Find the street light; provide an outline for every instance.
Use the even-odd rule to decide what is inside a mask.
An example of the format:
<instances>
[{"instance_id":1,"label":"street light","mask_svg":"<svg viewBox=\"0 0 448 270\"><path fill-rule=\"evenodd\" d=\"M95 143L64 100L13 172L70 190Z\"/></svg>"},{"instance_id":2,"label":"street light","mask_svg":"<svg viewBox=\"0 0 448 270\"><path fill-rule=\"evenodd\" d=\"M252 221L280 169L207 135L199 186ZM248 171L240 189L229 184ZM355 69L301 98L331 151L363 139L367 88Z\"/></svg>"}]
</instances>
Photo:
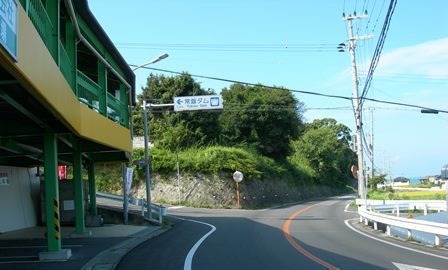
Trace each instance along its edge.
<instances>
[{"instance_id":1,"label":"street light","mask_svg":"<svg viewBox=\"0 0 448 270\"><path fill-rule=\"evenodd\" d=\"M153 64L162 60L168 57L169 55L165 53L155 58L148 62L137 66L132 69L132 71L134 71L140 68L144 67L148 65Z\"/></svg>"},{"instance_id":2,"label":"street light","mask_svg":"<svg viewBox=\"0 0 448 270\"><path fill-rule=\"evenodd\" d=\"M150 177L149 166L148 141L148 129L147 112L146 108L147 108L146 100L144 98L142 106L144 114L144 151L145 161L144 159L145 171L146 192L147 200L147 218L150 219L152 218L151 195L151 182ZM134 71L138 69L157 62L168 57L168 53L167 55L166 53L161 55L146 63L140 65L132 69L132 71Z\"/></svg>"}]
</instances>

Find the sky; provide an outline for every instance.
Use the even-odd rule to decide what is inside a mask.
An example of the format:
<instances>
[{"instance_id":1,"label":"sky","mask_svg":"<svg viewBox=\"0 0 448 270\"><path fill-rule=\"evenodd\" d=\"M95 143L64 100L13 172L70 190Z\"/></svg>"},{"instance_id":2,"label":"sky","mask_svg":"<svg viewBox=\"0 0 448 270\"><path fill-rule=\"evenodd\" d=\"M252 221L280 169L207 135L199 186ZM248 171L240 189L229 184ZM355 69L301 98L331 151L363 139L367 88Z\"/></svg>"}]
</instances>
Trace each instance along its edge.
<instances>
[{"instance_id":1,"label":"sky","mask_svg":"<svg viewBox=\"0 0 448 270\"><path fill-rule=\"evenodd\" d=\"M356 41L356 54L360 92L363 88L367 72L385 20L390 0L217 0L213 1L195 0L132 0L128 1L108 0L89 0L90 9L125 59L131 65L139 65L167 52L169 57L149 67L251 83L259 83L270 86L281 86L289 89L352 97L353 89L350 56L348 52L337 52L338 43L348 43L348 26L342 14L362 14L367 10L367 18L354 21L354 35L359 37L374 35L371 39ZM375 71L368 94L369 98L422 106L442 110L448 110L448 7L448 0L398 0L391 19L378 65ZM448 113L421 114L419 109L366 101L364 105L363 125L367 142L373 136L374 169L379 172L388 174L391 179L400 176L411 177L421 177L440 174L441 167L448 163ZM327 117L335 119L355 132L355 122L350 101L296 93L296 98L305 104L304 118L306 122ZM139 94L150 73L171 76L171 74L139 68L136 72L136 89ZM213 89L218 93L231 83L195 77L204 89ZM370 156L365 161L371 166Z\"/></svg>"}]
</instances>

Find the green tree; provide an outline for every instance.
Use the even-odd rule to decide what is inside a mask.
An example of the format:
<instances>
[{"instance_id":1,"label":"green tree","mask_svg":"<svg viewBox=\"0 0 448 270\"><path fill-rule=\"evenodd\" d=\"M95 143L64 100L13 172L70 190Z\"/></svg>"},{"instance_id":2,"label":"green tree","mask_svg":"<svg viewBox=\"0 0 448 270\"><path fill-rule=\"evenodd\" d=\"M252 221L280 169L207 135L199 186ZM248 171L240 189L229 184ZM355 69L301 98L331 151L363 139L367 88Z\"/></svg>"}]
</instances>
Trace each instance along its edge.
<instances>
[{"instance_id":1,"label":"green tree","mask_svg":"<svg viewBox=\"0 0 448 270\"><path fill-rule=\"evenodd\" d=\"M184 148L194 146L201 146L215 144L220 133L218 121L219 112L210 111L186 112L173 113L172 108L151 108L148 116L150 141L154 141L159 147L174 150L178 148ZM189 74L185 73L178 76L157 76L152 74L148 77L146 87L142 89L142 93L138 97L138 104L134 117L134 134L143 136L143 112L141 107L144 99L147 103L158 104L172 103L175 96L183 96L206 95L214 94L213 90L204 90L200 86Z\"/></svg>"},{"instance_id":2,"label":"green tree","mask_svg":"<svg viewBox=\"0 0 448 270\"><path fill-rule=\"evenodd\" d=\"M239 84L232 84L229 89L223 89L221 93L224 100L224 109L219 119L221 127L221 143L231 146L243 146L256 149L260 153L266 156L278 159L283 159L287 157L291 151L290 141L297 138L302 128L302 118L303 104L299 102L290 92L280 88L277 89L267 88L260 85L254 86L246 86Z\"/></svg>"},{"instance_id":3,"label":"green tree","mask_svg":"<svg viewBox=\"0 0 448 270\"><path fill-rule=\"evenodd\" d=\"M311 123L306 123L305 125L305 129L307 130L312 129L316 129L324 127L328 128L335 134L336 134L337 139L341 141L350 145L351 143L351 130L346 126L337 122L335 119L331 118L324 118L322 119L317 119L315 120Z\"/></svg>"},{"instance_id":4,"label":"green tree","mask_svg":"<svg viewBox=\"0 0 448 270\"><path fill-rule=\"evenodd\" d=\"M350 148L350 143L345 136L341 136L340 130L348 131L350 133L348 128L341 124L337 124L336 120L324 119L322 120L315 120L312 124L307 124L304 133L298 140L293 143L294 153L290 158L291 162L297 164L305 164L312 168L314 172L313 175L314 179L317 184L323 184L331 186L338 186L347 182L350 177L350 167L353 163L355 159L355 155Z\"/></svg>"},{"instance_id":5,"label":"green tree","mask_svg":"<svg viewBox=\"0 0 448 270\"><path fill-rule=\"evenodd\" d=\"M381 174L383 175L378 175L368 180L368 184L369 188L374 189L372 190L377 190L377 186L380 184L384 184L386 181L386 174Z\"/></svg>"}]
</instances>

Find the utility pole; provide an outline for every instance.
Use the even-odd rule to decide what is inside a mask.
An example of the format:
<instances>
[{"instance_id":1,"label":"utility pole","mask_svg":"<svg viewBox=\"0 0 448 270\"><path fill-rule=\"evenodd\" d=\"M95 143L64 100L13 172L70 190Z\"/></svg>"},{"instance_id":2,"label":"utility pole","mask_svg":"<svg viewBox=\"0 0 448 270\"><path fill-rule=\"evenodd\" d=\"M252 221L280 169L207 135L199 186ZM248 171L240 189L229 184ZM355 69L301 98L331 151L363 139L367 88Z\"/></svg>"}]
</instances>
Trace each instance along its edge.
<instances>
[{"instance_id":1,"label":"utility pole","mask_svg":"<svg viewBox=\"0 0 448 270\"><path fill-rule=\"evenodd\" d=\"M145 176L146 189L147 209L147 217L150 221L152 218L152 207L151 202L152 204L151 195L151 188L150 169L150 165L148 149L149 136L148 131L147 107L146 101L144 98L142 106L144 115L144 154Z\"/></svg>"},{"instance_id":2,"label":"utility pole","mask_svg":"<svg viewBox=\"0 0 448 270\"><path fill-rule=\"evenodd\" d=\"M343 20L346 20L348 24L349 38L349 50L351 59L352 73L352 77L354 88L354 96L353 103L355 115L356 131L357 159L358 157L358 170L357 174L358 178L358 196L362 199L366 199L365 187L366 183L364 175L363 143L362 140L362 108L360 108L360 104L358 87L359 85L357 73L356 58L355 54L356 42L358 40L365 40L373 37L372 35L361 37L353 37L353 20L358 19L363 19L367 18L367 15L363 15L359 16L349 14L348 16L343 16Z\"/></svg>"},{"instance_id":3,"label":"utility pole","mask_svg":"<svg viewBox=\"0 0 448 270\"><path fill-rule=\"evenodd\" d=\"M371 177L372 179L375 175L374 166L374 108L372 108L374 107L370 108L371 118L371 131L370 142L371 160Z\"/></svg>"}]
</instances>

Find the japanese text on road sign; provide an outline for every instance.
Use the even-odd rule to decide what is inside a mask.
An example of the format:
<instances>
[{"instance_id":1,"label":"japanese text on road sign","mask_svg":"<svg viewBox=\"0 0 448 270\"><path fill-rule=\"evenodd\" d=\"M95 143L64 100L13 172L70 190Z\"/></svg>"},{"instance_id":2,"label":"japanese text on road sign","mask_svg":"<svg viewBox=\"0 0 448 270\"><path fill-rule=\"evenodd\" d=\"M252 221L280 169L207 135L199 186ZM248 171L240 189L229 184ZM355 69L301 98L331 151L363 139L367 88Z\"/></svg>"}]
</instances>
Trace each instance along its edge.
<instances>
[{"instance_id":1,"label":"japanese text on road sign","mask_svg":"<svg viewBox=\"0 0 448 270\"><path fill-rule=\"evenodd\" d=\"M200 110L223 109L222 96L218 95L205 95L201 96L190 96L178 97L174 97L174 111L185 111Z\"/></svg>"}]
</instances>

